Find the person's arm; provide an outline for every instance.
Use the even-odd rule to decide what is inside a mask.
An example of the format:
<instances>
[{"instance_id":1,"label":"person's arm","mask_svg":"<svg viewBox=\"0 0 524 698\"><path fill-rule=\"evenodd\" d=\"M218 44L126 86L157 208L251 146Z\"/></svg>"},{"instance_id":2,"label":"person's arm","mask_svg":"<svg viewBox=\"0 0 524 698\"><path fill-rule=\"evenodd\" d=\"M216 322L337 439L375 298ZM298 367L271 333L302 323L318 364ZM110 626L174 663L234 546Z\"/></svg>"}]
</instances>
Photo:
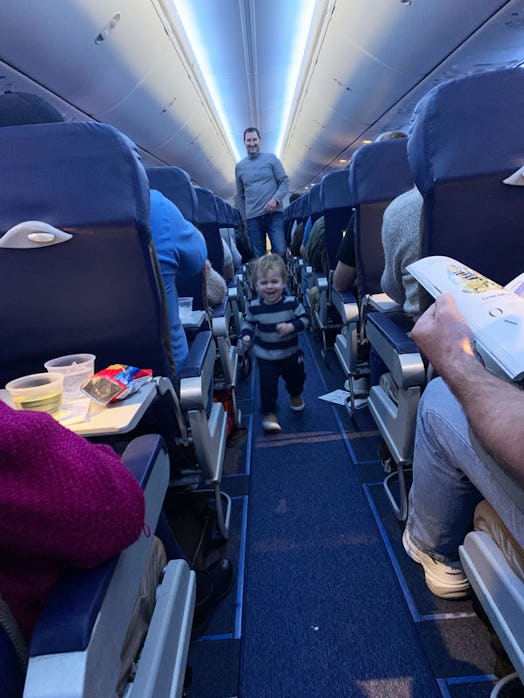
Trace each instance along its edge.
<instances>
[{"instance_id":1,"label":"person's arm","mask_svg":"<svg viewBox=\"0 0 524 698\"><path fill-rule=\"evenodd\" d=\"M356 268L347 265L340 261L338 261L333 274L333 284L336 290L342 292L350 290L353 286L356 279Z\"/></svg>"},{"instance_id":2,"label":"person's arm","mask_svg":"<svg viewBox=\"0 0 524 698\"><path fill-rule=\"evenodd\" d=\"M353 216L348 225L347 231L342 240L337 255L337 263L333 275L333 284L336 290L343 292L349 290L354 284L356 280L356 263L353 221Z\"/></svg>"},{"instance_id":3,"label":"person's arm","mask_svg":"<svg viewBox=\"0 0 524 698\"><path fill-rule=\"evenodd\" d=\"M239 172L238 163L235 169L236 195L236 203L237 207L240 212L242 220L245 224L246 219L245 208L245 192L243 182Z\"/></svg>"},{"instance_id":4,"label":"person's arm","mask_svg":"<svg viewBox=\"0 0 524 698\"><path fill-rule=\"evenodd\" d=\"M277 185L277 189L265 206L265 210L268 214L274 212L283 201L289 190L289 179L279 159L275 156L272 163L272 167L275 179Z\"/></svg>"},{"instance_id":5,"label":"person's arm","mask_svg":"<svg viewBox=\"0 0 524 698\"><path fill-rule=\"evenodd\" d=\"M16 555L32 555L86 568L100 564L136 540L144 524L144 498L140 485L109 446L93 444L62 426L51 416L45 413L16 411L1 403L0 408L0 461L2 469L0 532L4 549Z\"/></svg>"},{"instance_id":6,"label":"person's arm","mask_svg":"<svg viewBox=\"0 0 524 698\"><path fill-rule=\"evenodd\" d=\"M457 308L454 299L445 293L419 318L412 331L412 336L422 351L448 385L463 407L473 431L487 452L518 481L524 484L524 392L515 385L496 377L484 367L475 354L471 329Z\"/></svg>"}]
</instances>

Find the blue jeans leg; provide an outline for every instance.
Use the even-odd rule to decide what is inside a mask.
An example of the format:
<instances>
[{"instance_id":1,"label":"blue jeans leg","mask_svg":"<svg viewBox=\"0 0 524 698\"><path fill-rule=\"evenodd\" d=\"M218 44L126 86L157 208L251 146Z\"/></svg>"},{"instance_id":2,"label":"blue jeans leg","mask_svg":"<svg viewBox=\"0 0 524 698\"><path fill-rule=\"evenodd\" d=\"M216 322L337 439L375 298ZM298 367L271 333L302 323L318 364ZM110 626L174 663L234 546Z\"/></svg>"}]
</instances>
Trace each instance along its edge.
<instances>
[{"instance_id":1,"label":"blue jeans leg","mask_svg":"<svg viewBox=\"0 0 524 698\"><path fill-rule=\"evenodd\" d=\"M458 557L458 548L472 525L474 510L478 503L484 496L503 517L504 521L522 546L524 539L524 523L519 508L472 447L467 419L460 405L442 379L438 378L430 382L423 395L418 411L413 469L413 483L410 493L410 507L408 522L411 537L417 547L435 559L444 562L456 561Z\"/></svg>"},{"instance_id":2,"label":"blue jeans leg","mask_svg":"<svg viewBox=\"0 0 524 698\"><path fill-rule=\"evenodd\" d=\"M283 219L283 213L279 211L272 214L266 214L253 218L247 219L248 232L255 259L266 254L266 233L268 234L271 244L271 251L284 257L286 250L286 246Z\"/></svg>"},{"instance_id":3,"label":"blue jeans leg","mask_svg":"<svg viewBox=\"0 0 524 698\"><path fill-rule=\"evenodd\" d=\"M286 246L283 217L283 212L277 211L272 214L268 214L266 217L268 218L267 230L271 244L271 249L273 253L278 254L284 258L286 251Z\"/></svg>"},{"instance_id":4,"label":"blue jeans leg","mask_svg":"<svg viewBox=\"0 0 524 698\"><path fill-rule=\"evenodd\" d=\"M248 233L250 240L254 258L257 259L266 254L266 231L264 221L265 216L258 216L260 217L251 218L247 220Z\"/></svg>"}]
</instances>

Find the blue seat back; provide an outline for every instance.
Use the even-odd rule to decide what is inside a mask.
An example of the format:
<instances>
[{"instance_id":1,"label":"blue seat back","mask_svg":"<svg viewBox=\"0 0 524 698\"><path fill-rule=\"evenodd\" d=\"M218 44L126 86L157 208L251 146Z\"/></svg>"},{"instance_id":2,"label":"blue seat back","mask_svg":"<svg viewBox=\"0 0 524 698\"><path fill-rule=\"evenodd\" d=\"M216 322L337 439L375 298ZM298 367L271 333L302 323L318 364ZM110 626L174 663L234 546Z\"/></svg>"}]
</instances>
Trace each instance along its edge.
<instances>
[{"instance_id":1,"label":"blue seat back","mask_svg":"<svg viewBox=\"0 0 524 698\"><path fill-rule=\"evenodd\" d=\"M176 205L185 219L196 225L198 218L198 204L196 194L189 175L186 171L177 167L172 166L168 167L151 167L146 169L151 188L159 191Z\"/></svg>"},{"instance_id":2,"label":"blue seat back","mask_svg":"<svg viewBox=\"0 0 524 698\"><path fill-rule=\"evenodd\" d=\"M158 375L174 375L161 281L149 231L149 187L146 173L131 142L112 126L83 122L7 127L0 130L0 236L21 220L41 220L71 233L73 237L66 242L36 249L0 249L0 271L4 285L0 303L0 324L2 331L0 354L0 384L26 373L41 372L46 359L85 350L97 356L97 368L120 362L152 369Z\"/></svg>"},{"instance_id":3,"label":"blue seat back","mask_svg":"<svg viewBox=\"0 0 524 698\"><path fill-rule=\"evenodd\" d=\"M322 214L322 203L320 190L321 184L316 184L311 187L309 194L308 201L309 211L309 215L311 216L313 224Z\"/></svg>"},{"instance_id":4,"label":"blue seat back","mask_svg":"<svg viewBox=\"0 0 524 698\"><path fill-rule=\"evenodd\" d=\"M431 90L417 105L408 142L408 156L416 184L424 198L424 229L422 243L422 256L440 254L456 258L503 285L521 272L524 249L523 221L524 191L522 187L504 185L502 180L524 164L524 70L517 68L476 74L445 83Z\"/></svg>"},{"instance_id":5,"label":"blue seat back","mask_svg":"<svg viewBox=\"0 0 524 698\"><path fill-rule=\"evenodd\" d=\"M352 215L352 206L349 185L348 169L341 169L327 174L323 179L320 185L320 192L322 211L325 221L325 240L330 270L336 269L337 255L344 231L346 231Z\"/></svg>"},{"instance_id":6,"label":"blue seat back","mask_svg":"<svg viewBox=\"0 0 524 698\"><path fill-rule=\"evenodd\" d=\"M229 215L227 209L226 202L219 196L215 195L215 199L217 206L217 218L218 224L220 228L224 227L228 227L229 223Z\"/></svg>"},{"instance_id":7,"label":"blue seat back","mask_svg":"<svg viewBox=\"0 0 524 698\"><path fill-rule=\"evenodd\" d=\"M406 148L407 139L401 138L364 145L358 149L353 157L349 173L349 186L352 202L355 207L355 242L358 273L358 294L360 298L367 294L381 292L380 280L384 266L384 257L381 238L382 218L385 209L392 199L413 187L413 179L408 162Z\"/></svg>"},{"instance_id":8,"label":"blue seat back","mask_svg":"<svg viewBox=\"0 0 524 698\"><path fill-rule=\"evenodd\" d=\"M195 187L198 205L198 227L206 239L208 257L213 267L219 272L223 269L224 261L223 247L219 229L219 214L216 197L211 190L200 187Z\"/></svg>"}]
</instances>

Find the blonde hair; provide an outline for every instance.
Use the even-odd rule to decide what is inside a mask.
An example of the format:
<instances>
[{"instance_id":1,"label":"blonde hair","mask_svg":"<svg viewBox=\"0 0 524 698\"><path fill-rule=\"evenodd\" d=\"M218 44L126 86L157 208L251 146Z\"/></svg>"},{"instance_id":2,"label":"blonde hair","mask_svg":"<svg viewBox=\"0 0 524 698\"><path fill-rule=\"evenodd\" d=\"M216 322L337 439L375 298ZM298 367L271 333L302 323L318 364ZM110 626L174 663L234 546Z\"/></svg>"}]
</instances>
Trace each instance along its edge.
<instances>
[{"instance_id":1,"label":"blonde hair","mask_svg":"<svg viewBox=\"0 0 524 698\"><path fill-rule=\"evenodd\" d=\"M281 274L284 283L286 283L288 279L288 271L281 256L277 254L269 254L261 257L257 260L254 272L254 279L256 283L261 278L266 276L271 269L277 269Z\"/></svg>"}]
</instances>

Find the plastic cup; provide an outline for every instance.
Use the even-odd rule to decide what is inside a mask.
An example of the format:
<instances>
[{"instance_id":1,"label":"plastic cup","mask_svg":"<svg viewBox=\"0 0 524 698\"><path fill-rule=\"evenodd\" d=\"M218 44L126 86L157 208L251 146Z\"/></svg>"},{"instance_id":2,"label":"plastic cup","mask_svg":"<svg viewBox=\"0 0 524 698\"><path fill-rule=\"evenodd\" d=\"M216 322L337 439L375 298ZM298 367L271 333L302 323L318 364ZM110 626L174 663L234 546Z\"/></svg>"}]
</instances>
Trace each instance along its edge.
<instances>
[{"instance_id":1,"label":"plastic cup","mask_svg":"<svg viewBox=\"0 0 524 698\"><path fill-rule=\"evenodd\" d=\"M179 297L179 316L182 323L190 321L193 308L193 297Z\"/></svg>"},{"instance_id":2,"label":"plastic cup","mask_svg":"<svg viewBox=\"0 0 524 698\"><path fill-rule=\"evenodd\" d=\"M63 391L65 399L72 399L85 397L79 387L94 374L94 369L95 355L86 353L82 354L72 354L59 357L46 361L44 365L47 371L51 372L60 373L63 377Z\"/></svg>"},{"instance_id":3,"label":"plastic cup","mask_svg":"<svg viewBox=\"0 0 524 698\"><path fill-rule=\"evenodd\" d=\"M6 384L6 388L10 394L13 404L16 409L26 410L43 411L52 414L59 412L61 406L63 393L63 375L59 373L48 372L46 373L32 374L15 379Z\"/></svg>"}]
</instances>

